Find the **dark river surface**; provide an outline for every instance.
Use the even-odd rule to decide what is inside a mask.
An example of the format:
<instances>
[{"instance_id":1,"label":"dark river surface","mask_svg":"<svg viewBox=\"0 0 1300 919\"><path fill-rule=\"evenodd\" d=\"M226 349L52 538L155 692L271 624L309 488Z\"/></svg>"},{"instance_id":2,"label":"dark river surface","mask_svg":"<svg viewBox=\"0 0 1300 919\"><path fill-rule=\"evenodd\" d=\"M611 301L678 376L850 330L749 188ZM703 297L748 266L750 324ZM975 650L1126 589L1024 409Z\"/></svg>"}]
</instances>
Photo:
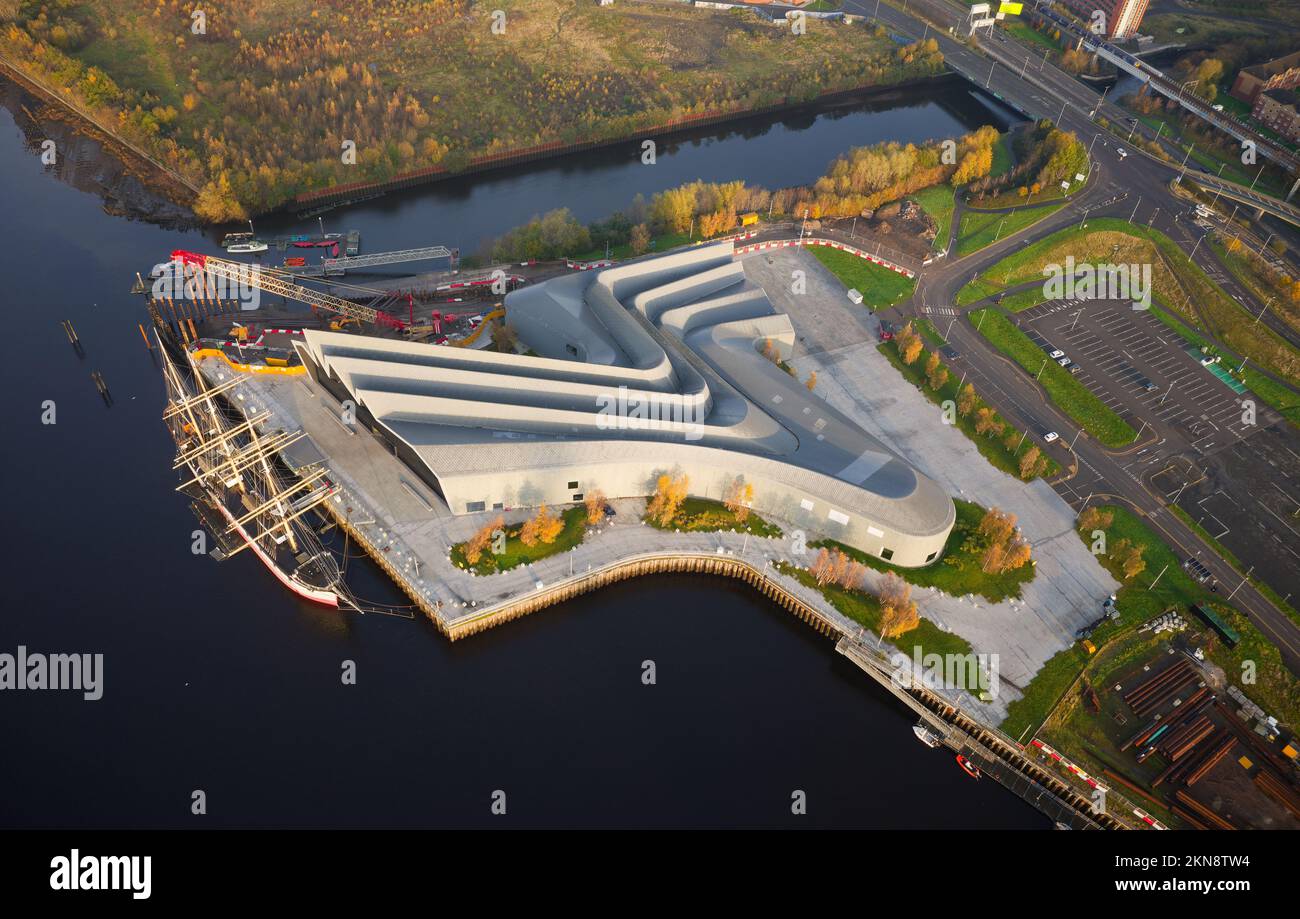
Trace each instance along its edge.
<instances>
[{"instance_id":1,"label":"dark river surface","mask_svg":"<svg viewBox=\"0 0 1300 919\"><path fill-rule=\"evenodd\" d=\"M174 448L159 418L163 396L158 370L135 328L145 313L128 288L134 276L178 247L213 249L203 236L105 213L104 198L131 197L131 186L84 141L63 140L64 163L54 172L41 164L33 144L44 136L21 110L19 94L8 86L0 113L0 264L4 266L6 442L2 457L6 529L0 652L103 653L103 699L91 702L72 692L0 691L0 825L69 827L406 826L698 826L936 828L1045 828L1048 820L991 781L969 781L945 752L927 750L913 739L909 712L834 651L832 643L740 585L703 578L667 577L628 582L452 645L425 622L320 611L297 603L246 553L219 565L189 551L195 523L170 468ZM1010 118L956 82L826 110L757 119L661 145L657 166L640 165L637 145L460 180L328 213L326 229L361 229L363 252L441 243L466 249L548 208L569 205L581 219L600 218L632 198L688 179L743 179L773 187L812 180L840 151L882 139L922 140ZM394 589L365 562L352 562L353 585L362 597L394 603ZM71 319L86 350L80 358L65 339L58 320ZM106 408L90 379L101 371L116 402ZM490 815L491 794L506 791L508 815ZM790 814L794 790L807 792L808 815ZM341 685L343 661L356 662L358 685ZM189 812L194 790L206 792L207 816ZM657 685L639 681L644 660L656 661ZM45 403L55 406L56 424L41 423Z\"/></svg>"}]
</instances>

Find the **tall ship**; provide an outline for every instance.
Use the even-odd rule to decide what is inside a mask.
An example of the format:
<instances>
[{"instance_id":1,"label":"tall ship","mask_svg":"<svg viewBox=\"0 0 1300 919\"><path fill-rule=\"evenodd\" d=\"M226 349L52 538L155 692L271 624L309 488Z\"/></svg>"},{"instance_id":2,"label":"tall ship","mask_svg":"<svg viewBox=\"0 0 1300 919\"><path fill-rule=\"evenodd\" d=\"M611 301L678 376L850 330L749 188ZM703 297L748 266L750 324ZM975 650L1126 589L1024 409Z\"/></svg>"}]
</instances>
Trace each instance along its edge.
<instances>
[{"instance_id":1,"label":"tall ship","mask_svg":"<svg viewBox=\"0 0 1300 919\"><path fill-rule=\"evenodd\" d=\"M180 349L186 365L179 364L159 336L167 400L163 417L178 449L174 464L184 481L176 488L191 499L191 508L217 545L208 553L218 562L250 549L275 578L298 597L330 607L351 606L336 558L321 542L308 517L338 491L323 469L305 470L301 476L292 476L277 468L276 453L304 436L303 431L263 434L258 428L269 416L264 412L242 417L227 407L231 393L243 381L237 378L215 386L208 384L192 363L187 350Z\"/></svg>"}]
</instances>

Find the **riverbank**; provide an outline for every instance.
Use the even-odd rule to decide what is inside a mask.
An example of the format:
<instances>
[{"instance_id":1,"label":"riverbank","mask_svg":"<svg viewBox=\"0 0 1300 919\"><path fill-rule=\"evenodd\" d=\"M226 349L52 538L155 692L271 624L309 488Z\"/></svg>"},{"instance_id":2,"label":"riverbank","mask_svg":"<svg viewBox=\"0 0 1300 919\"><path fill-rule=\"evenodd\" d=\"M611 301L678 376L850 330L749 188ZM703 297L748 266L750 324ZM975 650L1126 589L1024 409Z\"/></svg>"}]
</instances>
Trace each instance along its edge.
<instances>
[{"instance_id":1,"label":"riverbank","mask_svg":"<svg viewBox=\"0 0 1300 919\"><path fill-rule=\"evenodd\" d=\"M24 121L41 132L38 139L25 129L31 143L53 140L55 159L51 166L68 184L103 196L108 212L178 228L200 225L192 207L198 189L172 171L50 87L22 72L0 55L0 104L11 111L20 127ZM96 167L88 173L84 168L70 174L69 163L82 167L92 163Z\"/></svg>"},{"instance_id":2,"label":"riverbank","mask_svg":"<svg viewBox=\"0 0 1300 919\"><path fill-rule=\"evenodd\" d=\"M453 171L439 165L410 171L387 180L349 183L301 193L274 212L313 216L332 208L375 198L394 192L443 181L588 152L603 150L644 140L654 140L656 144L689 141L697 138L703 129L738 123L768 115L819 114L848 102L896 102L908 91L967 82L960 74L949 72L929 77L910 80L886 86L866 85L845 90L826 91L810 101L786 99L770 105L699 114L678 119L613 138L565 144L557 142L471 158L464 168ZM631 155L639 156L642 151L639 146Z\"/></svg>"}]
</instances>

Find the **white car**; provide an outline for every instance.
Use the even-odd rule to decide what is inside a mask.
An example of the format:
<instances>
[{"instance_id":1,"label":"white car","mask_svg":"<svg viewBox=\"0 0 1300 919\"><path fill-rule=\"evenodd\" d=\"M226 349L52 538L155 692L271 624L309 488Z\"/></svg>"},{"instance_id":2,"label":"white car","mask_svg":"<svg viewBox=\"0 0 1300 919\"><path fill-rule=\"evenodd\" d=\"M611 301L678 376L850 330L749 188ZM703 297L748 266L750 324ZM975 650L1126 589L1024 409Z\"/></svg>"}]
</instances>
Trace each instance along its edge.
<instances>
[{"instance_id":1,"label":"white car","mask_svg":"<svg viewBox=\"0 0 1300 919\"><path fill-rule=\"evenodd\" d=\"M1057 360L1058 364L1063 367L1067 367L1071 365L1071 360L1067 357L1063 356Z\"/></svg>"},{"instance_id":2,"label":"white car","mask_svg":"<svg viewBox=\"0 0 1300 919\"><path fill-rule=\"evenodd\" d=\"M1116 151L1118 155L1119 155L1121 159L1127 157L1127 152L1122 148L1117 148Z\"/></svg>"},{"instance_id":3,"label":"white car","mask_svg":"<svg viewBox=\"0 0 1300 919\"><path fill-rule=\"evenodd\" d=\"M1064 352L1060 350L1054 350L1049 353L1049 357L1053 359L1058 359L1065 356Z\"/></svg>"},{"instance_id":4,"label":"white car","mask_svg":"<svg viewBox=\"0 0 1300 919\"><path fill-rule=\"evenodd\" d=\"M1051 443L1059 439L1059 435L1055 432L1049 432L1043 436L1046 443Z\"/></svg>"}]
</instances>

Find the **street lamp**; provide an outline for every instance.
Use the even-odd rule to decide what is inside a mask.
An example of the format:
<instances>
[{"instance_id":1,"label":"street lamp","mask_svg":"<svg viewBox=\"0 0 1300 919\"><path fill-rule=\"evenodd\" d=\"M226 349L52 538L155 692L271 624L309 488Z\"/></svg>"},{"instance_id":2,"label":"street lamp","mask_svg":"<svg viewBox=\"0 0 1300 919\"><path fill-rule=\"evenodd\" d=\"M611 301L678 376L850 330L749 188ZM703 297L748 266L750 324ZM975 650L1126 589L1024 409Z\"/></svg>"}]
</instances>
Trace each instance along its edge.
<instances>
[{"instance_id":1,"label":"street lamp","mask_svg":"<svg viewBox=\"0 0 1300 919\"><path fill-rule=\"evenodd\" d=\"M1252 191L1256 183L1261 176L1266 164L1261 164L1261 167L1255 178L1252 182L1248 190L1248 191Z\"/></svg>"},{"instance_id":2,"label":"street lamp","mask_svg":"<svg viewBox=\"0 0 1300 919\"><path fill-rule=\"evenodd\" d=\"M1095 117L1097 113L1104 103L1105 98L1110 87L1109 85L1103 88L1103 93L1089 116L1090 118Z\"/></svg>"},{"instance_id":3,"label":"street lamp","mask_svg":"<svg viewBox=\"0 0 1300 919\"><path fill-rule=\"evenodd\" d=\"M1217 202L1218 198L1223 188L1220 185L1216 190L1214 198L1211 207L1213 207ZM1223 170L1226 165L1225 161L1221 166L1216 178L1221 180Z\"/></svg>"},{"instance_id":4,"label":"street lamp","mask_svg":"<svg viewBox=\"0 0 1300 919\"><path fill-rule=\"evenodd\" d=\"M1186 171L1186 165L1191 153L1194 148L1194 144L1189 144L1188 150L1186 152L1177 181L1181 183Z\"/></svg>"}]
</instances>

